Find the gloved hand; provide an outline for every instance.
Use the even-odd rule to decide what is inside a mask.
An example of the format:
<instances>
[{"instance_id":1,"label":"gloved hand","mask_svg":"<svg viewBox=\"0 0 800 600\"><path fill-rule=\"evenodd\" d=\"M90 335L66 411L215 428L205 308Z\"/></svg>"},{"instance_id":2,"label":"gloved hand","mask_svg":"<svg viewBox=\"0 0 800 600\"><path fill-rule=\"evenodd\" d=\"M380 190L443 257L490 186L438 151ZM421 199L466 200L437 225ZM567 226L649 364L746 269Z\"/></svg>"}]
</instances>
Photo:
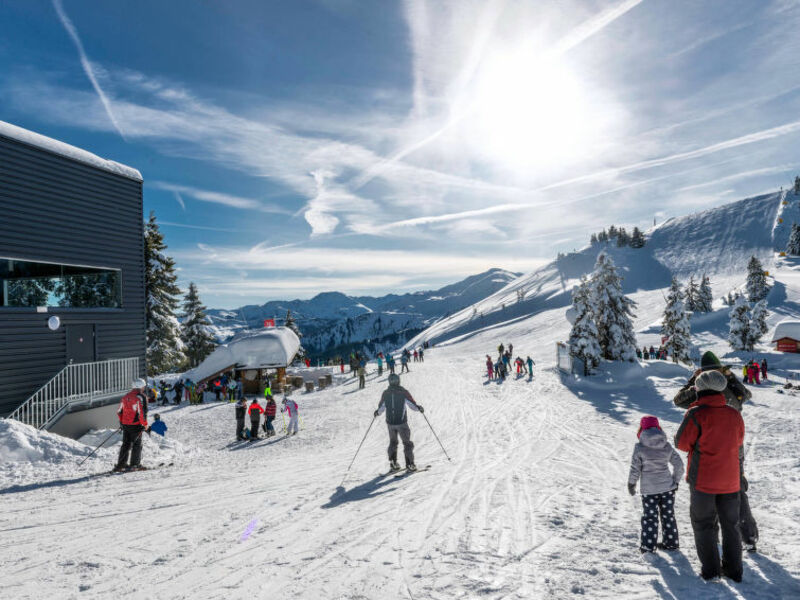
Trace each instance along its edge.
<instances>
[{"instance_id":1,"label":"gloved hand","mask_svg":"<svg viewBox=\"0 0 800 600\"><path fill-rule=\"evenodd\" d=\"M374 412L374 416L376 419L379 415L379 412L380 411L376 410Z\"/></svg>"},{"instance_id":2,"label":"gloved hand","mask_svg":"<svg viewBox=\"0 0 800 600\"><path fill-rule=\"evenodd\" d=\"M629 483L628 486L629 495L634 496L636 495L636 484Z\"/></svg>"},{"instance_id":3,"label":"gloved hand","mask_svg":"<svg viewBox=\"0 0 800 600\"><path fill-rule=\"evenodd\" d=\"M424 408L422 406L418 405L418 408L420 413L424 413Z\"/></svg>"}]
</instances>

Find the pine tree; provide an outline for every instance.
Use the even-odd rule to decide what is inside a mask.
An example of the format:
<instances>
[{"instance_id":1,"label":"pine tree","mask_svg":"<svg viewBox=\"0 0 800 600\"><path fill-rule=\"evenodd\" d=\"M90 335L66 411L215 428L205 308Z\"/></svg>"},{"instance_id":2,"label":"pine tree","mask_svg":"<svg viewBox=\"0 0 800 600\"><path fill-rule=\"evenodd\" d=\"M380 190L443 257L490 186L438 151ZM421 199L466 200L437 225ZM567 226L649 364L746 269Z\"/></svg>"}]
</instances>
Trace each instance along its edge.
<instances>
[{"instance_id":1,"label":"pine tree","mask_svg":"<svg viewBox=\"0 0 800 600\"><path fill-rule=\"evenodd\" d=\"M766 320L769 314L767 308L765 299L753 306L751 317L749 335L749 349L753 350L756 344L760 343L761 339L768 331L768 327Z\"/></svg>"},{"instance_id":2,"label":"pine tree","mask_svg":"<svg viewBox=\"0 0 800 600\"><path fill-rule=\"evenodd\" d=\"M597 259L591 282L593 311L598 333L598 339L604 359L631 361L635 360L636 341L632 322L634 302L625 296L622 291L621 279L611 257L601 252Z\"/></svg>"},{"instance_id":3,"label":"pine tree","mask_svg":"<svg viewBox=\"0 0 800 600\"><path fill-rule=\"evenodd\" d=\"M202 362L215 348L215 340L209 328L209 323L205 313L206 307L202 305L197 288L194 283L190 282L188 291L185 296L183 305L184 315L181 327L181 339L185 347L184 351L188 361L188 366L193 368Z\"/></svg>"},{"instance_id":4,"label":"pine tree","mask_svg":"<svg viewBox=\"0 0 800 600\"><path fill-rule=\"evenodd\" d=\"M594 246L598 244L598 239L597 234L593 233L592 232L590 239L590 245Z\"/></svg>"},{"instance_id":5,"label":"pine tree","mask_svg":"<svg viewBox=\"0 0 800 600\"><path fill-rule=\"evenodd\" d=\"M147 369L148 375L152 376L179 368L184 364L185 358L179 333L180 326L175 314L178 304L177 296L181 293L176 284L177 278L173 259L163 254L167 247L156 221L155 215L152 211L144 229L145 266Z\"/></svg>"},{"instance_id":6,"label":"pine tree","mask_svg":"<svg viewBox=\"0 0 800 600\"><path fill-rule=\"evenodd\" d=\"M700 312L707 313L713 311L713 295L710 284L710 281L706 274L703 274L700 286L697 292L695 303L696 305L696 312Z\"/></svg>"},{"instance_id":7,"label":"pine tree","mask_svg":"<svg viewBox=\"0 0 800 600\"><path fill-rule=\"evenodd\" d=\"M617 227L613 225L611 225L608 230L608 237L609 239L613 239L617 237L619 232L618 231Z\"/></svg>"},{"instance_id":8,"label":"pine tree","mask_svg":"<svg viewBox=\"0 0 800 600\"><path fill-rule=\"evenodd\" d=\"M669 339L664 345L675 362L689 362L690 335L690 323L684 309L683 293L677 279L673 277L667 300L667 304L663 316L661 334Z\"/></svg>"},{"instance_id":9,"label":"pine tree","mask_svg":"<svg viewBox=\"0 0 800 600\"><path fill-rule=\"evenodd\" d=\"M787 245L786 252L787 254L795 256L800 256L800 227L795 223L792 224L791 234Z\"/></svg>"},{"instance_id":10,"label":"pine tree","mask_svg":"<svg viewBox=\"0 0 800 600\"><path fill-rule=\"evenodd\" d=\"M620 227L618 231L617 240L617 247L625 247L630 245L630 237L624 228Z\"/></svg>"},{"instance_id":11,"label":"pine tree","mask_svg":"<svg viewBox=\"0 0 800 600\"><path fill-rule=\"evenodd\" d=\"M630 246L633 248L640 248L644 247L645 243L645 239L643 234L638 227L634 227L633 231L631 235Z\"/></svg>"},{"instance_id":12,"label":"pine tree","mask_svg":"<svg viewBox=\"0 0 800 600\"><path fill-rule=\"evenodd\" d=\"M297 335L298 339L302 339L303 336L298 327L294 319L291 314L291 310L287 308L287 314L285 320L284 326L293 331ZM306 352L304 348L301 344L295 356L290 363L296 359L303 360L306 358Z\"/></svg>"},{"instance_id":13,"label":"pine tree","mask_svg":"<svg viewBox=\"0 0 800 600\"><path fill-rule=\"evenodd\" d=\"M748 272L746 286L747 299L751 302L758 302L766 298L769 289L763 267L760 261L753 255L748 264Z\"/></svg>"},{"instance_id":14,"label":"pine tree","mask_svg":"<svg viewBox=\"0 0 800 600\"><path fill-rule=\"evenodd\" d=\"M698 312L699 298L699 290L693 276L691 276L686 288L685 299L685 309L693 312Z\"/></svg>"},{"instance_id":15,"label":"pine tree","mask_svg":"<svg viewBox=\"0 0 800 600\"><path fill-rule=\"evenodd\" d=\"M750 329L751 325L750 310L748 305L744 298L740 296L736 300L734 305L729 314L729 333L728 340L733 350L748 351L752 350Z\"/></svg>"},{"instance_id":16,"label":"pine tree","mask_svg":"<svg viewBox=\"0 0 800 600\"><path fill-rule=\"evenodd\" d=\"M568 343L571 356L581 360L584 366L584 376L590 375L593 369L599 364L601 356L601 349L598 342L598 335L591 304L591 287L584 276L580 284L573 289L572 296L572 304L576 317L571 330Z\"/></svg>"}]
</instances>

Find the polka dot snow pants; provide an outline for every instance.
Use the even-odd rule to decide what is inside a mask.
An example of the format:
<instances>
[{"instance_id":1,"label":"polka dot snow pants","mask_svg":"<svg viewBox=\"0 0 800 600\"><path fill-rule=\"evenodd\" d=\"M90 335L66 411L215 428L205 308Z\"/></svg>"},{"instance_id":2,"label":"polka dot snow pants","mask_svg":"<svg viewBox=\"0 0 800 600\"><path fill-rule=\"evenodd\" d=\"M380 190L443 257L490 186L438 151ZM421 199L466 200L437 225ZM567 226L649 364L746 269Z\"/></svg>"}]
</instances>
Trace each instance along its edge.
<instances>
[{"instance_id":1,"label":"polka dot snow pants","mask_svg":"<svg viewBox=\"0 0 800 600\"><path fill-rule=\"evenodd\" d=\"M674 490L665 493L642 496L643 514L641 520L641 550L655 551L657 546L659 525L659 514L661 523L663 545L664 549L678 549L679 543L677 525L674 514Z\"/></svg>"}]
</instances>

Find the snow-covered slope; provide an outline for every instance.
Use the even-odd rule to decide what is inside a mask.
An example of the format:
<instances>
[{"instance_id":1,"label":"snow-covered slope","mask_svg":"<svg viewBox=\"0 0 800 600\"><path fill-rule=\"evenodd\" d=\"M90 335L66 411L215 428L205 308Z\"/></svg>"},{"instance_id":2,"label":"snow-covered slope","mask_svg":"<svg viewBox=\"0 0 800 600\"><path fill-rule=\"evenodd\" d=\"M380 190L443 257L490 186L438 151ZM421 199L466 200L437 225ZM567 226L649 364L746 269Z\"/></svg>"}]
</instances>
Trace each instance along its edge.
<instances>
[{"instance_id":1,"label":"snow-covered slope","mask_svg":"<svg viewBox=\"0 0 800 600\"><path fill-rule=\"evenodd\" d=\"M570 303L572 289L582 276L591 273L600 250L608 251L624 275L623 287L625 292L652 291L653 297L646 295L642 300L646 303L660 299L662 290L668 287L673 274L682 280L708 273L716 296L731 290L732 281L742 280L750 256L756 255L768 270L773 263L775 248L786 248L790 227L775 227L781 217L785 224L792 219L800 223L799 196L774 193L746 199L717 208L669 220L648 232L645 248L617 248L614 244L589 246L578 252L564 255L530 274L521 277L485 299L436 323L411 340L408 345L416 345L425 340L438 343L454 339L500 324L526 318L546 310L565 307ZM518 301L518 291L524 292L524 300Z\"/></svg>"},{"instance_id":2,"label":"snow-covered slope","mask_svg":"<svg viewBox=\"0 0 800 600\"><path fill-rule=\"evenodd\" d=\"M465 279L437 290L379 297L352 297L336 292L321 293L309 300L273 301L260 306L251 305L232 310L209 310L208 314L218 341L223 342L239 331L248 328L260 329L264 319L276 317L281 320L290 309L303 335L302 344L313 357L325 357L343 351L349 346L364 346L371 350L399 345L428 325L438 319L458 311L496 292L520 275L501 269L493 269Z\"/></svg>"}]
</instances>

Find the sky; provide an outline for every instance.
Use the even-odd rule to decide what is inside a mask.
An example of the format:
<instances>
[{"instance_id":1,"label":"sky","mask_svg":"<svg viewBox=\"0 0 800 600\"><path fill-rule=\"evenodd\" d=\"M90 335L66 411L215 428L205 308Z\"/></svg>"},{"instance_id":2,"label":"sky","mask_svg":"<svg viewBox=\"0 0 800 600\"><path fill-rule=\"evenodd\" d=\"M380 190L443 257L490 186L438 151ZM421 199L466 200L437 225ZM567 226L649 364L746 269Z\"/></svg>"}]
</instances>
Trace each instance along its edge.
<instances>
[{"instance_id":1,"label":"sky","mask_svg":"<svg viewBox=\"0 0 800 600\"><path fill-rule=\"evenodd\" d=\"M800 0L674 2L670 0L379 0L206 1L188 0L2 0L0 8L0 119L139 169L144 177L144 216L155 211L184 290L193 280L208 307L229 308L276 299L309 298L323 291L376 295L436 288L495 266L526 273L563 253L585 246L591 233L612 224L648 228L656 222L790 185L800 166Z\"/></svg>"}]
</instances>

